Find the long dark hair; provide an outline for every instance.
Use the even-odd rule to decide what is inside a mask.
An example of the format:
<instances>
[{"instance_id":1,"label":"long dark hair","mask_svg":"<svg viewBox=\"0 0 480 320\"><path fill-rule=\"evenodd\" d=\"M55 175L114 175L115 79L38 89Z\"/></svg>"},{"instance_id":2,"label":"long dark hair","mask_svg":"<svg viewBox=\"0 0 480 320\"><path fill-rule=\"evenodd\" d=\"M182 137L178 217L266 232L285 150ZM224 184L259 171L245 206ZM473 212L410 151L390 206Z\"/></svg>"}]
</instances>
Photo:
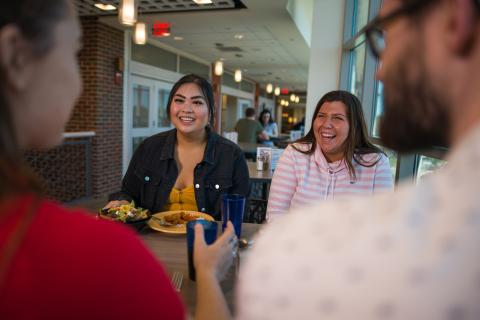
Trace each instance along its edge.
<instances>
[{"instance_id":1,"label":"long dark hair","mask_svg":"<svg viewBox=\"0 0 480 320\"><path fill-rule=\"evenodd\" d=\"M266 109L262 109L264 110L260 113L258 120L259 118L259 122L263 125L261 126L264 126L264 124L262 119L264 114L269 114L270 116L269 121L268 123L270 124L274 122L272 115L270 111L271 110Z\"/></svg>"},{"instance_id":2,"label":"long dark hair","mask_svg":"<svg viewBox=\"0 0 480 320\"><path fill-rule=\"evenodd\" d=\"M0 1L0 30L9 25L13 25L17 27L25 38L29 41L34 54L38 57L45 56L54 45L54 28L58 22L67 16L69 11L68 4L65 0L14 0L14 1ZM23 153L18 143L11 110L6 97L6 84L5 71L0 65L0 181L0 198L10 193L32 190L39 190L38 182L23 160Z\"/></svg>"},{"instance_id":3,"label":"long dark hair","mask_svg":"<svg viewBox=\"0 0 480 320\"><path fill-rule=\"evenodd\" d=\"M215 106L214 101L213 90L211 84L204 78L194 74L187 74L175 83L170 92L167 105L167 115L170 120L170 108L173 98L180 87L185 84L192 83L196 84L201 90L203 94L206 99L207 105L209 112L209 124L212 128L214 124L214 110Z\"/></svg>"},{"instance_id":4,"label":"long dark hair","mask_svg":"<svg viewBox=\"0 0 480 320\"><path fill-rule=\"evenodd\" d=\"M357 97L349 92L340 90L336 91L332 91L324 95L317 104L313 115L309 132L303 137L297 140L295 143L311 145L309 150L302 150L293 144L292 146L298 151L305 154L313 154L317 148L317 144L314 132L313 125L317 115L324 103L338 101L343 103L346 107L349 124L349 130L347 138L344 144L344 159L348 168L350 176L353 180L356 180L356 173L353 165L352 160L363 166L368 167L374 166L380 159L380 155L385 153L381 149L372 144L369 139L361 103ZM364 154L377 153L378 157L372 161L367 161L362 158Z\"/></svg>"}]
</instances>

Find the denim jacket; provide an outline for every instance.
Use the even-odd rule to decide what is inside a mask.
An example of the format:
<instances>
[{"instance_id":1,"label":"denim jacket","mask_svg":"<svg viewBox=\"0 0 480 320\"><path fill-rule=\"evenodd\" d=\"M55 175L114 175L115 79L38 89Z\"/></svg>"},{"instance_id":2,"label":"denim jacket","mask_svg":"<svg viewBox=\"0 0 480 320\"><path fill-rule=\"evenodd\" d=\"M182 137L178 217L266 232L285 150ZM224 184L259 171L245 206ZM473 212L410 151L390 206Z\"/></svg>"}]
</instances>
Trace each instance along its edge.
<instances>
[{"instance_id":1,"label":"denim jacket","mask_svg":"<svg viewBox=\"0 0 480 320\"><path fill-rule=\"evenodd\" d=\"M125 200L130 201L134 200L136 205L148 209L154 213L163 210L167 202L170 193L178 177L178 168L174 156L174 150L176 143L176 128L168 131L160 133L148 138L139 146L131 160L129 167L123 179L121 192L110 195L109 200ZM197 164L194 170L194 180L195 196L198 209L213 216L217 220L221 220L220 204L221 200L220 195L224 193L234 193L241 194L247 197L249 192L249 177L248 168L242 151L237 145L213 132L207 126L207 134L208 138L203 160Z\"/></svg>"}]
</instances>

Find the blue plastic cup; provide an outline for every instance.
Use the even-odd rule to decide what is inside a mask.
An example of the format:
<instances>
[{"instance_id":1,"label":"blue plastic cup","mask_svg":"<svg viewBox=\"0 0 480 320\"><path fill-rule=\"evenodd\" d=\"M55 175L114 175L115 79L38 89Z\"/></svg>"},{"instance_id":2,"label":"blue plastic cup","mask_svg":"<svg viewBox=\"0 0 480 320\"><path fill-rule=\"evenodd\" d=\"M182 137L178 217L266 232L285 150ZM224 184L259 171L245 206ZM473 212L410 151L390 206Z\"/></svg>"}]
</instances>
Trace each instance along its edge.
<instances>
[{"instance_id":1,"label":"blue plastic cup","mask_svg":"<svg viewBox=\"0 0 480 320\"><path fill-rule=\"evenodd\" d=\"M194 220L188 222L186 226L187 234L187 241L188 263L189 277L192 281L196 281L195 269L193 261L194 244L195 236L195 232L194 228L196 224L202 224L204 231L204 239L208 245L214 243L217 237L217 223L212 221L202 220Z\"/></svg>"},{"instance_id":2,"label":"blue plastic cup","mask_svg":"<svg viewBox=\"0 0 480 320\"><path fill-rule=\"evenodd\" d=\"M221 209L222 213L222 232L226 227L227 221L230 220L234 227L237 238L240 238L245 206L245 202L246 200L245 196L238 194L223 194L222 197Z\"/></svg>"}]
</instances>

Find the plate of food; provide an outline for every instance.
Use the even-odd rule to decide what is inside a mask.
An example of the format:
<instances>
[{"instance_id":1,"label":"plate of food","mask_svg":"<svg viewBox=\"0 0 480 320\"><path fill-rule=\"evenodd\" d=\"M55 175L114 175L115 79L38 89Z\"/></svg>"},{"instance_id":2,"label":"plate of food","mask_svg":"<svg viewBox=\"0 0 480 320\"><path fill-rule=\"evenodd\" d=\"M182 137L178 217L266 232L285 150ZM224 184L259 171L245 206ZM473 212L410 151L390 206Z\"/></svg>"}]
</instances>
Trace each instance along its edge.
<instances>
[{"instance_id":1,"label":"plate of food","mask_svg":"<svg viewBox=\"0 0 480 320\"><path fill-rule=\"evenodd\" d=\"M168 211L157 213L152 215L150 220L148 221L148 225L154 230L167 233L176 234L186 234L186 223L189 221L201 219L212 221L214 221L213 217L207 214L201 212L181 210L176 211Z\"/></svg>"},{"instance_id":2,"label":"plate of food","mask_svg":"<svg viewBox=\"0 0 480 320\"><path fill-rule=\"evenodd\" d=\"M140 230L150 218L150 214L148 209L143 209L135 206L133 201L129 204L121 205L117 207L113 207L108 209L101 209L98 216L102 219L116 221L124 223L132 227L137 230Z\"/></svg>"}]
</instances>

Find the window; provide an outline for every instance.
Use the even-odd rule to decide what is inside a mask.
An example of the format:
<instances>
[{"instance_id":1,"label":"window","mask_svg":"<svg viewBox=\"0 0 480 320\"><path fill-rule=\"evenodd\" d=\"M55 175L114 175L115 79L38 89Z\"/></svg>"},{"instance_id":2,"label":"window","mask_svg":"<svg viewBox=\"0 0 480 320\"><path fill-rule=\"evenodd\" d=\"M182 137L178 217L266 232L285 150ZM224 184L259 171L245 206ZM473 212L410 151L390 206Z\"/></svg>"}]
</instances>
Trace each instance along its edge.
<instances>
[{"instance_id":1,"label":"window","mask_svg":"<svg viewBox=\"0 0 480 320\"><path fill-rule=\"evenodd\" d=\"M168 117L167 111L168 97L169 99L170 90L160 89L158 91L158 114L157 125L159 128L164 127L169 127L170 125L170 121Z\"/></svg>"},{"instance_id":2,"label":"window","mask_svg":"<svg viewBox=\"0 0 480 320\"><path fill-rule=\"evenodd\" d=\"M426 177L436 170L442 167L446 164L446 161L436 158L420 155L418 158L418 162L416 176L416 180L417 184L419 182Z\"/></svg>"},{"instance_id":3,"label":"window","mask_svg":"<svg viewBox=\"0 0 480 320\"><path fill-rule=\"evenodd\" d=\"M362 28L368 23L368 17L369 13L370 1L368 0L356 0L354 3L354 19L352 31L352 35L354 35Z\"/></svg>"},{"instance_id":4,"label":"window","mask_svg":"<svg viewBox=\"0 0 480 320\"><path fill-rule=\"evenodd\" d=\"M233 74L227 73L228 72L224 72L222 79L223 85L227 86L231 88L238 88L238 84L239 83L235 82Z\"/></svg>"},{"instance_id":5,"label":"window","mask_svg":"<svg viewBox=\"0 0 480 320\"><path fill-rule=\"evenodd\" d=\"M255 89L255 84L251 82L243 80L242 80L240 84L240 90L251 93L253 93Z\"/></svg>"},{"instance_id":6,"label":"window","mask_svg":"<svg viewBox=\"0 0 480 320\"><path fill-rule=\"evenodd\" d=\"M171 71L177 71L177 55L174 53L155 46L149 44L143 45L137 45L132 42L132 60L139 62L157 67L163 69Z\"/></svg>"},{"instance_id":7,"label":"window","mask_svg":"<svg viewBox=\"0 0 480 320\"><path fill-rule=\"evenodd\" d=\"M399 154L382 146L380 132L380 120L384 112L384 86L374 78L379 63L367 50L364 36L357 32L377 15L381 5L382 0L346 0L345 26L341 81L341 88L355 94L361 101L369 130L370 138L387 154L394 177L398 180L406 178L416 181L420 181L434 171L443 166L446 162L442 159L444 150L432 149L418 155Z\"/></svg>"},{"instance_id":8,"label":"window","mask_svg":"<svg viewBox=\"0 0 480 320\"><path fill-rule=\"evenodd\" d=\"M147 137L133 137L132 140L132 153L134 153L139 146Z\"/></svg>"},{"instance_id":9,"label":"window","mask_svg":"<svg viewBox=\"0 0 480 320\"><path fill-rule=\"evenodd\" d=\"M354 93L360 100L363 92L364 72L365 68L365 63L366 43L364 42L352 50L351 54L350 75L350 92Z\"/></svg>"},{"instance_id":10,"label":"window","mask_svg":"<svg viewBox=\"0 0 480 320\"><path fill-rule=\"evenodd\" d=\"M383 114L383 85L381 82L377 82L376 91L375 104L373 124L372 135L375 137L380 137L380 120Z\"/></svg>"},{"instance_id":11,"label":"window","mask_svg":"<svg viewBox=\"0 0 480 320\"><path fill-rule=\"evenodd\" d=\"M133 122L133 128L144 128L148 127L149 123L150 90L150 88L145 86L139 85L135 85L133 88L133 118L132 116Z\"/></svg>"},{"instance_id":12,"label":"window","mask_svg":"<svg viewBox=\"0 0 480 320\"><path fill-rule=\"evenodd\" d=\"M203 77L207 79L211 78L210 77L210 71L209 66L190 59L180 56L180 68L179 72L183 74L188 74L192 73Z\"/></svg>"}]
</instances>

